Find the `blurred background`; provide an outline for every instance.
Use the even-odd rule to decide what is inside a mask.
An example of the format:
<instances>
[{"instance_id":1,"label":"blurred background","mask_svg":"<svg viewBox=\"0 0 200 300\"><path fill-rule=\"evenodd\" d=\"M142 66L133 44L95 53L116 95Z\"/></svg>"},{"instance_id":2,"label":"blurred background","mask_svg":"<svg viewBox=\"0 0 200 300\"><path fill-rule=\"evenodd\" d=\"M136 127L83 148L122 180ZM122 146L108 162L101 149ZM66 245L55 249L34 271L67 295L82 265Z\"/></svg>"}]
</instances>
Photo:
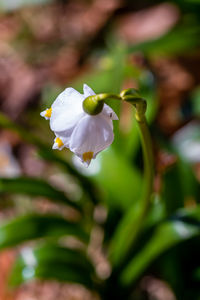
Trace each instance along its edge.
<instances>
[{"instance_id":1,"label":"blurred background","mask_svg":"<svg viewBox=\"0 0 200 300\"><path fill-rule=\"evenodd\" d=\"M107 248L110 242L117 239L115 229L131 206L136 203L141 194L143 167L140 142L132 107L128 104L110 103L121 120L114 122L115 140L112 147L100 154L87 170L77 160L68 150L50 152L54 137L47 122L38 114L51 104L59 93L65 88L71 86L81 92L83 83L87 83L96 93L107 92L119 92L123 89L133 87L139 90L148 103L147 117L153 139L155 165L154 196L153 200L154 210L143 230L143 235L139 245L134 248L133 255L147 243L155 245L161 250L150 258L147 264L138 274L129 296L122 293L119 299L150 299L154 300L200 299L199 214L195 213L195 221L190 216L181 220L196 226L194 231L180 227L179 238L165 235L169 245L151 240L152 228L157 228L162 220L174 220L180 208L188 211L198 209L200 192L199 188L200 172L200 1L196 0L158 1L144 0L133 1L129 0L0 0L0 195L0 242L0 300L64 300L100 299L99 292L93 287L92 291L80 284L70 284L59 273L48 275L49 269L38 276L27 271L26 267L12 271L17 257L22 252L30 262L32 257L28 251L35 245L34 239L41 239L51 236L49 228L44 234L39 234L44 225L42 219L11 222L17 218L27 216L39 216L54 215L73 222L80 218L74 208L68 207L65 202L80 203L84 209L83 226L90 234L90 241L87 252L100 279L105 281L112 273L112 266L107 258ZM9 287L11 272L13 279L15 289ZM73 245L80 242L68 239L66 243ZM30 233L36 223L37 227L32 235ZM37 277L44 279L28 280ZM150 222L150 229L145 229Z\"/></svg>"}]
</instances>

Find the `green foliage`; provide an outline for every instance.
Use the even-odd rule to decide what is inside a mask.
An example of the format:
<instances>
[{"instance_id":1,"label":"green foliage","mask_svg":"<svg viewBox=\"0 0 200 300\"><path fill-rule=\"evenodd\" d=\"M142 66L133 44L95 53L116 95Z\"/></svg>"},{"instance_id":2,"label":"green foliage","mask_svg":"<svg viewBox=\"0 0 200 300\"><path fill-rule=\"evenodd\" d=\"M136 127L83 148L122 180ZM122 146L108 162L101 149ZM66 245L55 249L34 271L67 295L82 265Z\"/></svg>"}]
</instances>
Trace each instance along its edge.
<instances>
[{"instance_id":1,"label":"green foliage","mask_svg":"<svg viewBox=\"0 0 200 300\"><path fill-rule=\"evenodd\" d=\"M162 55L172 56L185 52L189 50L194 49L199 45L199 41L197 38L198 34L199 36L200 28L198 23L196 24L187 24L181 25L176 28L174 28L169 32L157 39L148 41L143 43L132 46L128 49L128 52L131 53L137 51L141 51L148 55L152 56L159 55L164 56Z\"/></svg>"},{"instance_id":2,"label":"green foliage","mask_svg":"<svg viewBox=\"0 0 200 300\"><path fill-rule=\"evenodd\" d=\"M15 178L0 178L0 194L8 193L9 194L24 194L32 196L42 196L53 200L62 202L71 206L77 208L78 206L67 198L64 192L58 190L49 184L45 181L44 180L32 177L19 177Z\"/></svg>"},{"instance_id":3,"label":"green foliage","mask_svg":"<svg viewBox=\"0 0 200 300\"><path fill-rule=\"evenodd\" d=\"M195 89L192 94L192 106L193 114L197 116L199 116L200 114L200 89L199 87Z\"/></svg>"},{"instance_id":4,"label":"green foliage","mask_svg":"<svg viewBox=\"0 0 200 300\"><path fill-rule=\"evenodd\" d=\"M74 176L80 183L88 198L91 199L95 194L95 189L101 191L101 198L108 209L109 219L112 229L107 236L105 243L113 269L109 280L105 281L98 277L92 264L87 256L86 250L89 244L89 236L96 221L87 216L88 210L81 208L81 222L72 222L57 215L35 214L20 216L0 225L0 249L23 244L27 241L34 241L35 247L22 247L21 252L14 265L10 279L10 284L15 286L33 278L46 279L56 279L62 281L80 283L91 289L96 289L106 300L110 293L110 282L114 281L117 286L116 293L120 293L126 289L127 298L132 286L161 259L164 264L167 251L186 241L199 236L200 232L200 215L199 208L179 210L188 198L197 199L199 195L198 183L192 169L191 165L181 159L163 174L163 185L160 198L156 196L152 198L153 204L146 219L140 225L140 235L136 239L134 244L131 243L134 227L138 227L137 216L140 212L140 203L142 184L141 167L130 164L128 156L124 156L114 147L103 152L97 160L99 167L94 174L79 173L73 166L60 156L53 152L41 141L30 134L28 138L23 134L23 129L2 116L1 123L4 127L18 132L22 138L35 145L42 154L41 156L50 162L62 167L64 171ZM38 178L20 177L16 178L0 178L0 193L5 194L25 194L33 197L42 196L56 202L61 202L79 209L62 191L58 190L45 181ZM83 250L73 250L59 244L59 238L72 236L82 241L85 245ZM139 149L138 141L136 140L134 157ZM91 212L99 199L95 198ZM101 225L106 230L107 223ZM198 271L194 274L198 277ZM173 188L176 182L176 189Z\"/></svg>"},{"instance_id":5,"label":"green foliage","mask_svg":"<svg viewBox=\"0 0 200 300\"><path fill-rule=\"evenodd\" d=\"M133 166L131 166L125 158L117 153L111 146L110 148L100 154L100 166L98 171L93 176L94 180L98 183L98 185L103 187L107 195L104 200L112 207L117 207L123 210L129 209L132 204L136 202L141 192L140 188L142 181L141 175L139 170ZM135 182L134 187L132 182ZM112 184L109 183L111 179ZM115 189L117 185L118 189Z\"/></svg>"},{"instance_id":6,"label":"green foliage","mask_svg":"<svg viewBox=\"0 0 200 300\"><path fill-rule=\"evenodd\" d=\"M154 233L148 242L148 244L129 262L127 267L123 271L121 277L122 282L126 285L129 284L138 278L138 277L149 265L155 258L160 256L163 252L177 244L185 240L193 237L200 234L200 229L199 225L200 219L200 209L198 208L193 211L182 211L180 214L180 218L175 218L175 220L169 220L162 223L158 225ZM185 221L181 220L181 217L184 217Z\"/></svg>"},{"instance_id":7,"label":"green foliage","mask_svg":"<svg viewBox=\"0 0 200 300\"><path fill-rule=\"evenodd\" d=\"M50 237L57 238L67 235L74 236L80 239L85 242L87 242L89 238L88 234L82 229L80 224L75 223L68 221L60 216L52 215L46 215L48 214L42 215L32 214L18 217L12 220L5 223L1 224L0 231L0 249L5 249L3 248L14 246L24 242L24 241Z\"/></svg>"},{"instance_id":8,"label":"green foliage","mask_svg":"<svg viewBox=\"0 0 200 300\"><path fill-rule=\"evenodd\" d=\"M14 217L6 222L0 222L0 249L19 246L19 255L16 259L10 278L10 284L16 286L33 279L51 279L84 285L90 289L95 289L103 299L131 299L141 288L138 282L146 275L165 280L171 287L176 297L181 300L198 299L200 292L199 286L200 274L200 260L194 259L188 268L189 280L192 284L198 283L194 295L189 288L186 294L181 286L188 284L188 277L182 274L185 256L192 258L194 252L200 252L200 218L199 199L200 195L199 182L194 167L194 163L186 159L181 151L174 146L173 142L161 132L156 119L159 107L157 86L158 80L151 69L151 60L158 56L173 56L182 54L186 55L188 50L196 50L199 45L200 25L194 7L198 7L198 1L192 0L196 5L191 9L190 16L186 15L173 29L156 39L128 46L116 42L111 35L104 51L95 50L92 57L97 62L94 69L71 84L75 88L82 92L82 84L85 82L97 92L119 92L123 86L131 81L138 87L143 98L147 99L147 118L156 151L169 151L175 157L174 164L157 172L156 177L161 183L151 198L151 204L144 212L141 220L141 211L144 182L141 145L133 110L129 111L132 121L124 131L120 120L114 122L115 141L111 147L97 156L95 165L86 170L77 167L66 150L60 152L52 150L49 135L49 129L45 128L45 120L34 120L41 118L30 111L29 121L22 117L21 124L12 121L0 112L0 127L18 134L23 142L32 145L41 159L48 163L50 167L56 167L80 188L80 201L74 203L63 191L56 188L43 179L35 177L0 178L0 204L5 200L4 196L27 195L33 199L43 197L55 202L58 207L60 202L79 217L73 223L68 215L37 213ZM92 241L99 238L94 233L99 226L104 236L100 246L111 268L111 274L106 278L101 275L91 257ZM199 117L200 111L199 101L200 97L199 86L190 94L190 118ZM46 85L42 92L43 102L49 106L63 87L52 85ZM140 67L130 63L131 55L140 52L147 63ZM124 117L123 107L113 99L110 104L119 117ZM77 248L69 248L70 237L78 244ZM179 2L180 10L184 10L189 1ZM194 134L194 140L198 141L198 135ZM144 299L143 295L134 299ZM189 248L194 244L196 249Z\"/></svg>"},{"instance_id":9,"label":"green foliage","mask_svg":"<svg viewBox=\"0 0 200 300\"><path fill-rule=\"evenodd\" d=\"M63 247L56 244L46 243L33 248L29 247L24 248L15 263L10 280L10 285L18 285L24 282L35 278L46 279L55 279L63 281L79 283L90 287L93 285L92 280L92 275L94 278L94 269L92 265L84 251Z\"/></svg>"}]
</instances>

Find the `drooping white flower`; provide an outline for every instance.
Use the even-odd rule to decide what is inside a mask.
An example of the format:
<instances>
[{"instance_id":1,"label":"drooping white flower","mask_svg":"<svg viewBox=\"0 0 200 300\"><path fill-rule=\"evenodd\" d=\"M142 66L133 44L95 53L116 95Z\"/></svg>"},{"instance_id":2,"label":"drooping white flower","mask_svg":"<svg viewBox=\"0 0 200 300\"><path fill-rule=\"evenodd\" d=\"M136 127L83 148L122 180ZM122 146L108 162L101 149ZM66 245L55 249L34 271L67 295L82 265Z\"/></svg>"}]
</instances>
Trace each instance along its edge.
<instances>
[{"instance_id":1,"label":"drooping white flower","mask_svg":"<svg viewBox=\"0 0 200 300\"><path fill-rule=\"evenodd\" d=\"M93 116L85 113L82 106L83 100L89 96L95 95L94 91L84 83L83 90L84 94L81 94L72 88L65 89L56 99L50 108L40 113L46 119L50 119L50 128L55 134L53 149L57 149L61 150L65 147L69 148L73 152L79 157L87 167L90 163L91 159L94 159L98 153L108 147L112 142L114 137L113 132L113 125L112 120L119 120L115 113L108 105L104 104L103 110L98 114Z\"/></svg>"}]
</instances>

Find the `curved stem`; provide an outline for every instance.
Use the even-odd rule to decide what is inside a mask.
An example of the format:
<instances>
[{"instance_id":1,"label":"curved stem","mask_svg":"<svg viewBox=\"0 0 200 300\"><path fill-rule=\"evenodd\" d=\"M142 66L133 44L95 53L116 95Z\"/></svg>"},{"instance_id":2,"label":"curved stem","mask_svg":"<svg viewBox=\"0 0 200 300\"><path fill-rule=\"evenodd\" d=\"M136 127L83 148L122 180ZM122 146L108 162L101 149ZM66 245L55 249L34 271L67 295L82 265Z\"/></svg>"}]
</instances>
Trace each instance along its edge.
<instances>
[{"instance_id":1,"label":"curved stem","mask_svg":"<svg viewBox=\"0 0 200 300\"><path fill-rule=\"evenodd\" d=\"M145 116L143 116L143 120L141 121L137 119L138 124L140 131L140 135L143 152L144 168L144 180L145 184L144 193L142 199L142 203L141 218L139 219L143 219L144 215L146 215L146 213L150 204L150 198L152 193L153 187L153 179L154 175L153 166L153 160L152 143L150 134L148 126L146 120Z\"/></svg>"},{"instance_id":2,"label":"curved stem","mask_svg":"<svg viewBox=\"0 0 200 300\"><path fill-rule=\"evenodd\" d=\"M138 233L143 222L143 217L145 216L149 206L153 187L153 158L151 138L148 127L145 115L146 109L147 107L146 100L140 97L138 93L133 89L128 89L121 92L120 95L107 93L98 94L87 98L91 100L96 102L101 102L107 99L113 99L120 100L128 102L134 106L136 111L135 115L139 128L142 147L143 151L144 167L145 184L143 197L142 198L142 202L140 208L141 209L138 216L137 225L134 231L132 243L136 238Z\"/></svg>"},{"instance_id":3,"label":"curved stem","mask_svg":"<svg viewBox=\"0 0 200 300\"><path fill-rule=\"evenodd\" d=\"M134 243L137 238L142 226L144 222L145 217L147 214L151 201L151 197L153 189L154 169L153 157L152 142L151 137L146 119L145 114L147 105L144 99L140 98L140 100L136 99L131 99L131 96L128 100L129 104L130 103L136 108L135 114L136 120L138 124L143 153L144 171L144 184L142 198L138 208L138 212L136 213L136 217L133 224L131 224L134 228L132 235L130 239L129 248Z\"/></svg>"},{"instance_id":4,"label":"curved stem","mask_svg":"<svg viewBox=\"0 0 200 300\"><path fill-rule=\"evenodd\" d=\"M139 219L137 223L138 225L133 238L134 240L141 227L141 222L148 208L150 201L150 197L152 192L153 182L153 159L151 139L149 131L146 120L145 114L147 106L146 101L139 96L138 92L133 89L128 89L121 92L120 95L109 93L104 93L90 96L85 99L83 103L83 107L86 112L92 115L98 114L102 110L103 106L103 102L108 99L113 99L120 100L128 102L134 106L136 110L135 115L140 130L140 134L143 151L144 165L145 184L144 193L142 200L141 211L139 214Z\"/></svg>"},{"instance_id":5,"label":"curved stem","mask_svg":"<svg viewBox=\"0 0 200 300\"><path fill-rule=\"evenodd\" d=\"M134 95L134 96L126 94L123 100L130 103L131 104L135 107L135 115L140 131L139 129L143 153L144 169L144 176L145 178L144 183L145 181L144 193L142 197L141 216L140 216L138 221L139 225L137 226L138 228L135 233L135 236L137 236L137 230L138 232L143 218L146 214L146 212L148 209L150 202L150 198L152 193L153 187L153 179L154 175L153 166L153 158L152 143L150 134L145 115L146 109L147 107L146 100ZM129 92L129 90L126 91Z\"/></svg>"},{"instance_id":6,"label":"curved stem","mask_svg":"<svg viewBox=\"0 0 200 300\"><path fill-rule=\"evenodd\" d=\"M119 268L123 266L126 262L126 258L133 244L138 237L149 209L153 187L153 179L154 175L153 166L153 158L152 145L151 138L146 119L145 115L146 107L146 101L143 99L138 99L129 97L128 102L134 106L136 110L135 112L135 116L138 124L143 153L144 169L144 185L142 197L137 206L132 206L127 213L123 218L118 227L111 243L110 250L110 258L113 266ZM126 102L126 96L122 99Z\"/></svg>"},{"instance_id":7,"label":"curved stem","mask_svg":"<svg viewBox=\"0 0 200 300\"><path fill-rule=\"evenodd\" d=\"M102 94L98 94L93 96L88 96L91 98L92 98L97 101L103 101L108 99L112 99L121 100L121 97L119 95L110 93L100 93Z\"/></svg>"}]
</instances>

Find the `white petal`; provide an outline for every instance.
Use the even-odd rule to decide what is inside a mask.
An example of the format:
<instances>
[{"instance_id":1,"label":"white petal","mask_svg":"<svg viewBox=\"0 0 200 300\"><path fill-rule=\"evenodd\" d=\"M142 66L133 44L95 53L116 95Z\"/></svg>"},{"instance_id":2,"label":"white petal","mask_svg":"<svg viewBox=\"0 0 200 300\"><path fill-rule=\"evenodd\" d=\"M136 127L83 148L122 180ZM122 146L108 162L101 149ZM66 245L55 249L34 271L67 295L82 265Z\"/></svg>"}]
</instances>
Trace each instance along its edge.
<instances>
[{"instance_id":1,"label":"white petal","mask_svg":"<svg viewBox=\"0 0 200 300\"><path fill-rule=\"evenodd\" d=\"M54 138L54 143L52 147L52 149L56 149L61 150L65 147L67 147L69 143L69 138L61 137L56 135L55 140Z\"/></svg>"},{"instance_id":2,"label":"white petal","mask_svg":"<svg viewBox=\"0 0 200 300\"><path fill-rule=\"evenodd\" d=\"M91 116L87 115L81 119L75 128L72 134L70 141L69 148L73 152L83 160L83 155L87 153L93 153L92 159L96 157L97 153L108 147L112 142L114 137L112 129L109 123L105 119L104 117L99 115ZM89 163L91 159L87 159L86 163Z\"/></svg>"},{"instance_id":3,"label":"white petal","mask_svg":"<svg viewBox=\"0 0 200 300\"><path fill-rule=\"evenodd\" d=\"M83 159L81 159L82 164L83 162L84 167L88 168L91 162L91 159L87 160L88 161L83 161Z\"/></svg>"},{"instance_id":4,"label":"white petal","mask_svg":"<svg viewBox=\"0 0 200 300\"><path fill-rule=\"evenodd\" d=\"M113 122L111 118L107 116L109 115L106 115L108 114L102 113L98 115L103 119L104 119L104 122L107 122L113 131Z\"/></svg>"},{"instance_id":5,"label":"white petal","mask_svg":"<svg viewBox=\"0 0 200 300\"><path fill-rule=\"evenodd\" d=\"M118 120L118 116L116 114L112 109L112 108L105 103L104 104L104 105L102 113L107 116L112 120Z\"/></svg>"},{"instance_id":6,"label":"white petal","mask_svg":"<svg viewBox=\"0 0 200 300\"><path fill-rule=\"evenodd\" d=\"M51 119L48 117L46 117L46 110L45 110L41 112L40 115L41 116L45 118L47 120Z\"/></svg>"},{"instance_id":7,"label":"white petal","mask_svg":"<svg viewBox=\"0 0 200 300\"><path fill-rule=\"evenodd\" d=\"M56 134L65 135L64 132L71 132L76 125L77 123L84 114L85 113L77 109L77 111L70 108L69 109L62 111L59 109L54 109L50 121L50 126L51 130L55 132Z\"/></svg>"},{"instance_id":8,"label":"white petal","mask_svg":"<svg viewBox=\"0 0 200 300\"><path fill-rule=\"evenodd\" d=\"M83 95L72 89L67 90L69 91L65 93L64 92L56 99L52 106L52 113L50 121L50 125L51 129L52 130L58 133L66 130L71 128L76 124L80 117L80 116L83 112L82 106L82 102L84 98Z\"/></svg>"},{"instance_id":9,"label":"white petal","mask_svg":"<svg viewBox=\"0 0 200 300\"><path fill-rule=\"evenodd\" d=\"M72 105L74 106L80 104L78 105L82 105L82 102L84 98L84 96L74 89L70 87L68 88L67 88L61 93L58 96L55 100L52 105L52 108L60 106L63 108L63 106L67 106L67 107Z\"/></svg>"},{"instance_id":10,"label":"white petal","mask_svg":"<svg viewBox=\"0 0 200 300\"><path fill-rule=\"evenodd\" d=\"M86 98L93 95L96 95L94 91L86 84L84 84L83 87L84 97Z\"/></svg>"},{"instance_id":11,"label":"white petal","mask_svg":"<svg viewBox=\"0 0 200 300\"><path fill-rule=\"evenodd\" d=\"M80 117L81 116L79 115L83 113L82 104L83 99L84 101L84 96L72 88L67 88L65 91L60 94L54 102L52 106L52 113L50 121L50 129L56 133L59 133L71 128L76 124Z\"/></svg>"},{"instance_id":12,"label":"white petal","mask_svg":"<svg viewBox=\"0 0 200 300\"><path fill-rule=\"evenodd\" d=\"M69 147L69 144L72 133L74 129L74 127L73 127L69 129L59 133L58 135L56 132L56 137L59 137L63 142L65 146L65 147Z\"/></svg>"},{"instance_id":13,"label":"white petal","mask_svg":"<svg viewBox=\"0 0 200 300\"><path fill-rule=\"evenodd\" d=\"M60 148L59 148L57 143L56 143L54 139L54 143L52 147L53 150L62 150L63 148L64 147Z\"/></svg>"},{"instance_id":14,"label":"white petal","mask_svg":"<svg viewBox=\"0 0 200 300\"><path fill-rule=\"evenodd\" d=\"M77 122L75 126L67 130L60 133L61 134L56 134L56 137L59 137L62 141L64 143L65 147L69 148L69 145L71 137L72 134L74 129L78 122Z\"/></svg>"},{"instance_id":15,"label":"white petal","mask_svg":"<svg viewBox=\"0 0 200 300\"><path fill-rule=\"evenodd\" d=\"M41 112L40 115L43 117L45 117L46 110L45 110Z\"/></svg>"}]
</instances>

